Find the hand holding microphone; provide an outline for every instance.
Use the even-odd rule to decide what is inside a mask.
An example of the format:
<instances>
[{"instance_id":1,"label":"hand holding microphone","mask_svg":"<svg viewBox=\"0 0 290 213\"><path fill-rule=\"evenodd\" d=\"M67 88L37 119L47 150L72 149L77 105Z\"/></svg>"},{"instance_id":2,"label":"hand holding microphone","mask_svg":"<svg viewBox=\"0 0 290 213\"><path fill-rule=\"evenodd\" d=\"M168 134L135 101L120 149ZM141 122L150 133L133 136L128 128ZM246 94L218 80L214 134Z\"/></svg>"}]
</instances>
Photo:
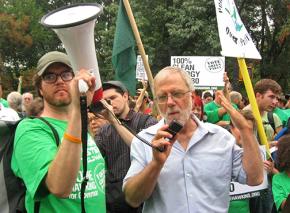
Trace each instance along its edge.
<instances>
[{"instance_id":1,"label":"hand holding microphone","mask_svg":"<svg viewBox=\"0 0 290 213\"><path fill-rule=\"evenodd\" d=\"M169 125L165 125L158 130L152 142L152 146L156 147L159 149L159 153L155 150L153 150L153 157L158 163L163 164L164 164L169 155L171 151L171 149L176 139L176 136L179 131L183 128L183 125L178 122L179 121L173 120Z\"/></svg>"}]
</instances>

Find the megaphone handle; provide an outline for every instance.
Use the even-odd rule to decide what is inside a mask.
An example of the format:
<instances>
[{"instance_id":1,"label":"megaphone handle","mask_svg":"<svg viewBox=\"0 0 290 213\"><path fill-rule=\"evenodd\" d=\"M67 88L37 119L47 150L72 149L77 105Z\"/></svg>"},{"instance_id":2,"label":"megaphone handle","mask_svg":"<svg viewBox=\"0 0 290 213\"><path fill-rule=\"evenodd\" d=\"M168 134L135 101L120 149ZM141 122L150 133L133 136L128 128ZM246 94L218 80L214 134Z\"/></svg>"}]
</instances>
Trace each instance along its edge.
<instances>
[{"instance_id":1,"label":"megaphone handle","mask_svg":"<svg viewBox=\"0 0 290 213\"><path fill-rule=\"evenodd\" d=\"M82 79L81 78L78 82L78 85L80 93L86 93L87 92L89 88L86 82Z\"/></svg>"}]
</instances>

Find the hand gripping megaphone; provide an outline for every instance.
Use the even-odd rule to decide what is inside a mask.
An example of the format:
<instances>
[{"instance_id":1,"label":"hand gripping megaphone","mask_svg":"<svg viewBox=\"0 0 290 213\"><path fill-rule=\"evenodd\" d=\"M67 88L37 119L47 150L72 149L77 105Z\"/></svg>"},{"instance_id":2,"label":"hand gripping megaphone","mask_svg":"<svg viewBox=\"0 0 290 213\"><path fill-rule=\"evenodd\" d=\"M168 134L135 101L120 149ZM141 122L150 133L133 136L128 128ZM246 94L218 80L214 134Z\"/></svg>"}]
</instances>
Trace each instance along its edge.
<instances>
[{"instance_id":1,"label":"hand gripping megaphone","mask_svg":"<svg viewBox=\"0 0 290 213\"><path fill-rule=\"evenodd\" d=\"M96 78L96 85L95 92L93 97L92 104L97 103L102 97L102 86L99 71L95 48L94 37L94 29L96 18L101 14L103 9L102 6L96 3L80 3L59 8L55 10L50 12L41 18L41 24L47 27L52 29L56 33L63 44L72 65L73 71L76 72L81 69L86 69L90 71ZM86 92L88 87L84 81L79 81L79 86L80 92Z\"/></svg>"}]
</instances>

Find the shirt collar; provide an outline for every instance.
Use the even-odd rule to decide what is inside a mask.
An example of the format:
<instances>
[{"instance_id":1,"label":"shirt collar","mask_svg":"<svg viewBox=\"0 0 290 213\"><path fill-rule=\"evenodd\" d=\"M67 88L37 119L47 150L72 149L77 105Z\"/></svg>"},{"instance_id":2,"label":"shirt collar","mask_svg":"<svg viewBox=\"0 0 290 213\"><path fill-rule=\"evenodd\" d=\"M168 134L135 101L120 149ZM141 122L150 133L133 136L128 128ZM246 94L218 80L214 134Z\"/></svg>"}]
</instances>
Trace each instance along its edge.
<instances>
[{"instance_id":1,"label":"shirt collar","mask_svg":"<svg viewBox=\"0 0 290 213\"><path fill-rule=\"evenodd\" d=\"M192 113L192 118L197 124L197 129L200 129L201 132L208 133L216 133L217 131L217 129L215 128L212 127L214 126L210 126L205 123L201 121L193 114Z\"/></svg>"},{"instance_id":2,"label":"shirt collar","mask_svg":"<svg viewBox=\"0 0 290 213\"><path fill-rule=\"evenodd\" d=\"M119 118L120 121L128 121L132 120L132 119L134 115L134 110L130 109L126 117L127 118L122 119L124 118Z\"/></svg>"}]
</instances>

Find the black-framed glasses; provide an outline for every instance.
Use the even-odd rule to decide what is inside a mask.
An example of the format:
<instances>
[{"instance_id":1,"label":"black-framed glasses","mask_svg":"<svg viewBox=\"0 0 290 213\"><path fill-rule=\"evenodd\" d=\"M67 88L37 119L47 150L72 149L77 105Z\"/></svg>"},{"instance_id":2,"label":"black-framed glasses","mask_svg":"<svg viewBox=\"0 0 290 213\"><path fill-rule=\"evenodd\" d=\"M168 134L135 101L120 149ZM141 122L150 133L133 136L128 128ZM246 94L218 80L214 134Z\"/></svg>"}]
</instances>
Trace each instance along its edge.
<instances>
[{"instance_id":1,"label":"black-framed glasses","mask_svg":"<svg viewBox=\"0 0 290 213\"><path fill-rule=\"evenodd\" d=\"M71 81L73 79L74 75L75 74L71 71L65 71L59 74L53 73L47 73L42 76L43 81L49 84L52 84L56 82L59 76L60 76L63 81L66 82Z\"/></svg>"},{"instance_id":2,"label":"black-framed glasses","mask_svg":"<svg viewBox=\"0 0 290 213\"><path fill-rule=\"evenodd\" d=\"M176 91L178 92L174 92L167 95L162 95L158 96L155 98L158 103L161 104L165 104L168 100L169 95L174 101L177 101L185 96L185 94L189 93L190 92L192 91L180 92L182 91Z\"/></svg>"}]
</instances>

